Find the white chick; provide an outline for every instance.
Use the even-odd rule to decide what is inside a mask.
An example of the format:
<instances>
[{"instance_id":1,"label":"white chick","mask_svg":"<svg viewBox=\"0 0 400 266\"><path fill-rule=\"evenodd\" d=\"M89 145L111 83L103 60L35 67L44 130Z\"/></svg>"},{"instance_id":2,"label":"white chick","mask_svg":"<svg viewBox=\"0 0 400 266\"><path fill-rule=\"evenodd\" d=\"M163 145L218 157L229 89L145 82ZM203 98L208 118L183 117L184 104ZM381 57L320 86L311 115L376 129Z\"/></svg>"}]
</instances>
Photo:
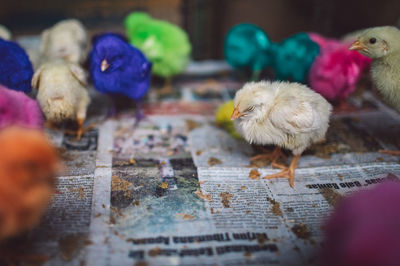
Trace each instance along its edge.
<instances>
[{"instance_id":1,"label":"white chick","mask_svg":"<svg viewBox=\"0 0 400 266\"><path fill-rule=\"evenodd\" d=\"M83 69L78 65L59 60L42 64L35 73L32 79L32 87L38 89L37 99L46 118L51 123L57 124L69 120L76 120L78 124L77 138L80 139L85 130L83 129L83 125L86 118L86 114L90 99L86 86L86 75Z\"/></svg>"},{"instance_id":2,"label":"white chick","mask_svg":"<svg viewBox=\"0 0 400 266\"><path fill-rule=\"evenodd\" d=\"M328 127L332 106L319 94L310 89L306 86L298 83L260 81L262 82L252 82L245 84L243 88L236 93L234 101L234 109L231 119L235 121L235 126L239 133L250 143L265 145L268 144L273 144L278 146L273 153L273 164L271 165L283 169L279 173L266 176L265 179L284 177L288 178L290 186L294 187L294 174L298 160L304 150L312 144L318 142L323 141ZM276 163L280 152L280 147L288 149L292 151L294 157L289 167L283 166Z\"/></svg>"},{"instance_id":3,"label":"white chick","mask_svg":"<svg viewBox=\"0 0 400 266\"><path fill-rule=\"evenodd\" d=\"M42 57L42 61L44 62L55 59L63 59L69 62L82 64L86 59L89 47L89 40L84 26L78 20L72 19L59 22L52 27L44 31L41 36L41 44L40 49Z\"/></svg>"},{"instance_id":4,"label":"white chick","mask_svg":"<svg viewBox=\"0 0 400 266\"><path fill-rule=\"evenodd\" d=\"M5 26L1 25L0 25L0 38L4 39L5 40L10 40L11 38L12 37L10 32Z\"/></svg>"}]
</instances>

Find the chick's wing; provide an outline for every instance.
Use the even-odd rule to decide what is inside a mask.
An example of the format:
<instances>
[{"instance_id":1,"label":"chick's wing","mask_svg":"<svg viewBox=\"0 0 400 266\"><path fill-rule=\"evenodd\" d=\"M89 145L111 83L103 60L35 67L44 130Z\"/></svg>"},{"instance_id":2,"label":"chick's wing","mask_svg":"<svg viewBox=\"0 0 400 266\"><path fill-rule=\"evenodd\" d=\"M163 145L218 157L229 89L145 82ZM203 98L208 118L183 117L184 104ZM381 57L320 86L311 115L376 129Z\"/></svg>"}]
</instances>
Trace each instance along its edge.
<instances>
[{"instance_id":1,"label":"chick's wing","mask_svg":"<svg viewBox=\"0 0 400 266\"><path fill-rule=\"evenodd\" d=\"M319 122L319 117L309 102L302 100L298 99L295 97L291 97L284 100L278 101L274 106L269 114L269 118L273 125L278 128L289 134L295 134L308 132L312 131L316 129Z\"/></svg>"}]
</instances>

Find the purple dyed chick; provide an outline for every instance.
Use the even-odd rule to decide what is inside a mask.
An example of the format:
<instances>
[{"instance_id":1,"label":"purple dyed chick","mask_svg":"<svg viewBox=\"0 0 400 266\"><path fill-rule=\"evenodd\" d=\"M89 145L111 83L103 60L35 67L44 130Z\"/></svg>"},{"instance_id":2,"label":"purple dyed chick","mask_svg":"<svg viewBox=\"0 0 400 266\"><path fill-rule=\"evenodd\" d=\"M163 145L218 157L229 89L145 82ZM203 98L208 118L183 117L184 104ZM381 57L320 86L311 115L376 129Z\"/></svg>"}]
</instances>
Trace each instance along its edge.
<instances>
[{"instance_id":1,"label":"purple dyed chick","mask_svg":"<svg viewBox=\"0 0 400 266\"><path fill-rule=\"evenodd\" d=\"M12 125L16 125L28 127L33 128L43 128L43 118L41 110L37 101L32 99L23 93L11 90L5 87L0 85L0 129Z\"/></svg>"},{"instance_id":2,"label":"purple dyed chick","mask_svg":"<svg viewBox=\"0 0 400 266\"><path fill-rule=\"evenodd\" d=\"M324 265L358 266L357 265L367 266L371 265L390 266L400 265L400 182L390 181L386 181L371 189L357 192L351 196L342 200L333 214L328 221L325 228L325 243L322 255Z\"/></svg>"},{"instance_id":3,"label":"purple dyed chick","mask_svg":"<svg viewBox=\"0 0 400 266\"><path fill-rule=\"evenodd\" d=\"M0 38L0 84L10 89L27 93L31 92L31 81L33 74L33 68L28 56L24 49L20 47L17 43L9 41L4 40Z\"/></svg>"},{"instance_id":4,"label":"purple dyed chick","mask_svg":"<svg viewBox=\"0 0 400 266\"><path fill-rule=\"evenodd\" d=\"M90 72L96 89L102 93L113 94L122 94L138 102L147 92L149 88L151 75L152 64L146 58L142 52L128 43L122 36L111 33L107 33L95 38L90 56Z\"/></svg>"}]
</instances>

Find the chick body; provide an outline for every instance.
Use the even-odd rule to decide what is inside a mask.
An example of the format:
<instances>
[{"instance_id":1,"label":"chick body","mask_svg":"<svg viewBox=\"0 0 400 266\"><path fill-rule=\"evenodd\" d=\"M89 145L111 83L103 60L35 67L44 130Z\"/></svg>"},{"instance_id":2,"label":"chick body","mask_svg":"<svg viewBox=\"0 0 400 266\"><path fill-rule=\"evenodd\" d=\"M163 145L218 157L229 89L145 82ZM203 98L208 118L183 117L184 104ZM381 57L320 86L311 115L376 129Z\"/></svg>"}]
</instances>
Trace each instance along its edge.
<instances>
[{"instance_id":1,"label":"chick body","mask_svg":"<svg viewBox=\"0 0 400 266\"><path fill-rule=\"evenodd\" d=\"M7 127L11 125L16 125L29 127L40 128L43 126L43 118L41 110L37 101L29 97L22 92L14 91L0 85L0 129Z\"/></svg>"},{"instance_id":2,"label":"chick body","mask_svg":"<svg viewBox=\"0 0 400 266\"><path fill-rule=\"evenodd\" d=\"M305 86L298 83L278 82L267 82L263 81L256 83L254 82L248 83L240 90L236 94L234 102L235 107L244 115L235 121L235 126L239 133L250 143L265 145L272 144L291 150L294 155L299 155L310 145L323 139L328 128L330 115L332 107L322 96Z\"/></svg>"},{"instance_id":3,"label":"chick body","mask_svg":"<svg viewBox=\"0 0 400 266\"><path fill-rule=\"evenodd\" d=\"M55 176L59 169L60 165L58 157L56 152L46 137L44 133L38 130L14 127L10 127L0 131L0 222L0 240L17 234L21 232L32 228L37 225L48 205L54 192L56 181Z\"/></svg>"},{"instance_id":4,"label":"chick body","mask_svg":"<svg viewBox=\"0 0 400 266\"><path fill-rule=\"evenodd\" d=\"M0 26L0 38L4 39L5 40L10 40L12 36L11 33L5 26L1 25Z\"/></svg>"},{"instance_id":5,"label":"chick body","mask_svg":"<svg viewBox=\"0 0 400 266\"><path fill-rule=\"evenodd\" d=\"M85 120L87 108L90 102L90 98L87 90L85 86L86 82L85 71L77 65L60 61L44 63L35 73L32 82L32 86L38 89L37 99L47 120L56 123L64 122L66 120Z\"/></svg>"},{"instance_id":6,"label":"chick body","mask_svg":"<svg viewBox=\"0 0 400 266\"><path fill-rule=\"evenodd\" d=\"M43 62L56 59L63 59L69 62L78 63L82 64L86 59L88 51L88 46L89 42L86 31L82 23L74 19L67 19L59 22L52 27L44 31L41 36L41 46L40 48Z\"/></svg>"}]
</instances>

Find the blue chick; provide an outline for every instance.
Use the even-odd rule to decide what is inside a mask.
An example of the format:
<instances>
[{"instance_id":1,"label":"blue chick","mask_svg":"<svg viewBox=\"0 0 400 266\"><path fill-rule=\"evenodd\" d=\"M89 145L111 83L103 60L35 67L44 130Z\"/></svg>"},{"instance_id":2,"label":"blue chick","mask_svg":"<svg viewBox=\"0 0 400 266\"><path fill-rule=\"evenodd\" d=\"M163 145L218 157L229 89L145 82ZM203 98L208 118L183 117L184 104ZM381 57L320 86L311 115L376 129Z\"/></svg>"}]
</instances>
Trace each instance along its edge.
<instances>
[{"instance_id":1,"label":"blue chick","mask_svg":"<svg viewBox=\"0 0 400 266\"><path fill-rule=\"evenodd\" d=\"M100 92L110 94L122 94L139 103L148 90L150 85L152 65L147 59L142 52L127 42L122 36L111 33L106 33L95 38L93 42L93 47L90 56L90 72L96 89ZM140 111L136 115L140 120Z\"/></svg>"},{"instance_id":2,"label":"blue chick","mask_svg":"<svg viewBox=\"0 0 400 266\"><path fill-rule=\"evenodd\" d=\"M23 48L22 48L16 43L11 41L7 41L0 38L0 84L11 89L28 93L31 91L31 82L33 74L33 68L28 56Z\"/></svg>"}]
</instances>

